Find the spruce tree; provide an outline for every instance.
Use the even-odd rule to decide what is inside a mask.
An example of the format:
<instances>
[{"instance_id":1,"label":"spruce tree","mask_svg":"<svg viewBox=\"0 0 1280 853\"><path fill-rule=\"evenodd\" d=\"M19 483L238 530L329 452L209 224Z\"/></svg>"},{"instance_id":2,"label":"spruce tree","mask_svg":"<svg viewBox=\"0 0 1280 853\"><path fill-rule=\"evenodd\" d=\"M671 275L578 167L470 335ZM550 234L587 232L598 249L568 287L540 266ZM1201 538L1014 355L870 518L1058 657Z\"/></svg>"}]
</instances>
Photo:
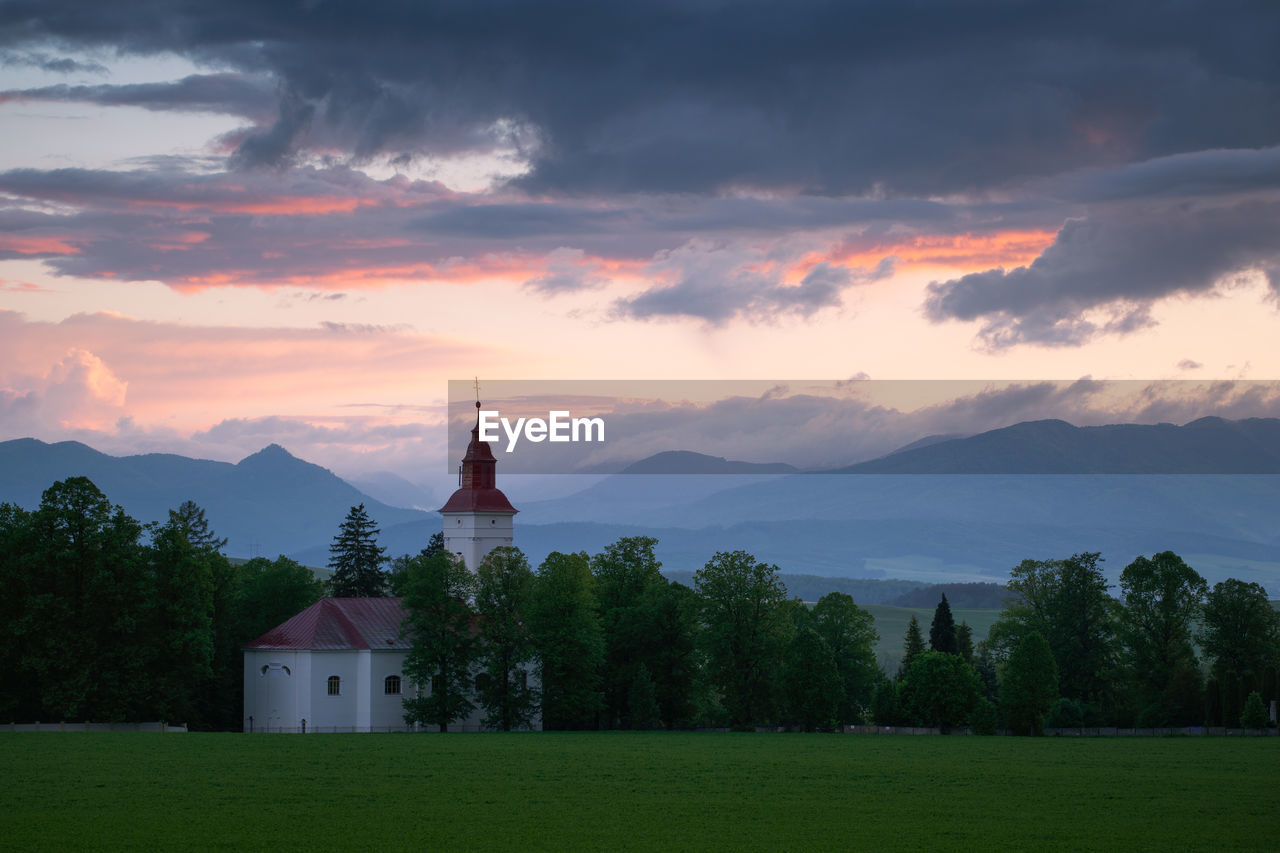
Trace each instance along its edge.
<instances>
[{"instance_id":1,"label":"spruce tree","mask_svg":"<svg viewBox=\"0 0 1280 853\"><path fill-rule=\"evenodd\" d=\"M329 567L333 573L329 580L329 595L335 597L377 597L385 594L387 578L381 567L387 560L385 549L377 545L376 536L380 531L366 513L364 504L351 508L330 548Z\"/></svg>"},{"instance_id":2,"label":"spruce tree","mask_svg":"<svg viewBox=\"0 0 1280 853\"><path fill-rule=\"evenodd\" d=\"M913 614L910 619L904 639L904 652L898 675L900 679L904 675L913 660L924 651L924 642L917 617Z\"/></svg>"},{"instance_id":3,"label":"spruce tree","mask_svg":"<svg viewBox=\"0 0 1280 853\"><path fill-rule=\"evenodd\" d=\"M930 650L944 652L950 654L959 654L959 649L956 628L949 604L944 592L935 610L930 631Z\"/></svg>"},{"instance_id":4,"label":"spruce tree","mask_svg":"<svg viewBox=\"0 0 1280 853\"><path fill-rule=\"evenodd\" d=\"M974 646L972 636L972 627L968 625L964 620L956 628L957 652L967 663L974 664Z\"/></svg>"}]
</instances>

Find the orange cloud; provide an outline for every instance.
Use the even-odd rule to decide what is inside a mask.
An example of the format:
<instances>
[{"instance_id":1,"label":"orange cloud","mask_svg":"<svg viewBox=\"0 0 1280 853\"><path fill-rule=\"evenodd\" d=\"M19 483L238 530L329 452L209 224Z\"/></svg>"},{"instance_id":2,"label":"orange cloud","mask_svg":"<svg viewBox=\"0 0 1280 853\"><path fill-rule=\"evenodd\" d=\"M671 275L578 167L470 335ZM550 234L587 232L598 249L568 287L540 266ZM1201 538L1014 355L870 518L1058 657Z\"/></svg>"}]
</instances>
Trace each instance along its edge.
<instances>
[{"instance_id":1,"label":"orange cloud","mask_svg":"<svg viewBox=\"0 0 1280 853\"><path fill-rule=\"evenodd\" d=\"M1056 230L1013 230L986 234L932 235L913 235L900 240L882 240L862 242L856 238L847 241L828 257L813 260L809 268L822 260L854 266L873 266L885 257L896 256L899 260L899 270L908 270L935 267L964 272L988 269L995 267L1014 267L1031 263L1052 243L1057 234Z\"/></svg>"},{"instance_id":2,"label":"orange cloud","mask_svg":"<svg viewBox=\"0 0 1280 853\"><path fill-rule=\"evenodd\" d=\"M7 251L25 255L52 254L78 254L80 249L62 238L43 236L33 236L8 233L0 233L0 252Z\"/></svg>"}]
</instances>

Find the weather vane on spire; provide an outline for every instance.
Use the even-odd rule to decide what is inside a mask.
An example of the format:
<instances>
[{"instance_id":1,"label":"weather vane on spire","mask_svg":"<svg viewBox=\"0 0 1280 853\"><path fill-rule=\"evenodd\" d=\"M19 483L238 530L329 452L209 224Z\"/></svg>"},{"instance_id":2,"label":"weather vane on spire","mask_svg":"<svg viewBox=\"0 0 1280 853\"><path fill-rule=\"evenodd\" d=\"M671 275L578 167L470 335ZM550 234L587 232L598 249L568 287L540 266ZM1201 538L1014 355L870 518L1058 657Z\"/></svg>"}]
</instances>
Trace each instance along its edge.
<instances>
[{"instance_id":1,"label":"weather vane on spire","mask_svg":"<svg viewBox=\"0 0 1280 853\"><path fill-rule=\"evenodd\" d=\"M476 402L475 404L477 409L481 409L480 394L480 387L477 375L474 379L474 383Z\"/></svg>"}]
</instances>

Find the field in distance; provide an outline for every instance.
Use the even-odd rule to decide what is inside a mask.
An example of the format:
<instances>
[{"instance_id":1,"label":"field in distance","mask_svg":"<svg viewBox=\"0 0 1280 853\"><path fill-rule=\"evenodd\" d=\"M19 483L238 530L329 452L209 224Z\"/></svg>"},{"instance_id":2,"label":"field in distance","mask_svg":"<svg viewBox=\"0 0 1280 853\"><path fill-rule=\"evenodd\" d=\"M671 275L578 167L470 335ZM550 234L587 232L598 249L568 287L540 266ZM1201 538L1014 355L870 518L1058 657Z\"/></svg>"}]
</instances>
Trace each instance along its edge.
<instances>
[{"instance_id":1,"label":"field in distance","mask_svg":"<svg viewBox=\"0 0 1280 853\"><path fill-rule=\"evenodd\" d=\"M678 733L460 735L0 734L0 849L144 849L627 850L1084 849L1244 850L1273 848L1274 780L1280 770L1280 738L1176 738L1088 739Z\"/></svg>"}]
</instances>

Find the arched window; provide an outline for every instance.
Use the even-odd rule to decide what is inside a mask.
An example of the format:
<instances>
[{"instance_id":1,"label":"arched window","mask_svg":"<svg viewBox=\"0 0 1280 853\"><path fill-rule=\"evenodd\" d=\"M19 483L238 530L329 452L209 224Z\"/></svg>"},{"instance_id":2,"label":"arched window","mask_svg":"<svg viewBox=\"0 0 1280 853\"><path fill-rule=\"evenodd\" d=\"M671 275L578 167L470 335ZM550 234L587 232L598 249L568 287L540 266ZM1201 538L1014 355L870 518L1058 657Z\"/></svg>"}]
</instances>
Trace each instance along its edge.
<instances>
[{"instance_id":1,"label":"arched window","mask_svg":"<svg viewBox=\"0 0 1280 853\"><path fill-rule=\"evenodd\" d=\"M401 682L401 677L398 675L390 675L385 678L384 685L384 693L387 695L398 695L402 693Z\"/></svg>"},{"instance_id":2,"label":"arched window","mask_svg":"<svg viewBox=\"0 0 1280 853\"><path fill-rule=\"evenodd\" d=\"M330 675L327 680L327 692L329 696L337 696L341 695L341 680L339 676L335 675Z\"/></svg>"}]
</instances>

